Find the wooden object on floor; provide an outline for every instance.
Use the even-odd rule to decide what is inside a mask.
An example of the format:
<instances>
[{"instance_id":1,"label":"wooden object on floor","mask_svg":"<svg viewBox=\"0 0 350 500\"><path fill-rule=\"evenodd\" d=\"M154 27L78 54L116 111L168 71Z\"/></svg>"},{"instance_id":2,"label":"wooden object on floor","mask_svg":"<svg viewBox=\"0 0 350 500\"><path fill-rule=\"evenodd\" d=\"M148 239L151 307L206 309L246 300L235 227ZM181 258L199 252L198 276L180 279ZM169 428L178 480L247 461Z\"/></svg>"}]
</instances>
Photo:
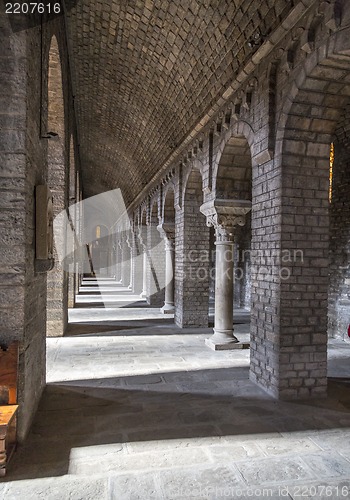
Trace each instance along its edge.
<instances>
[{"instance_id":1,"label":"wooden object on floor","mask_svg":"<svg viewBox=\"0 0 350 500\"><path fill-rule=\"evenodd\" d=\"M16 445L16 416L18 405L6 405L4 406L0 406L0 477L5 476L6 472L6 466L10 459L15 449Z\"/></svg>"},{"instance_id":2,"label":"wooden object on floor","mask_svg":"<svg viewBox=\"0 0 350 500\"><path fill-rule=\"evenodd\" d=\"M0 348L0 477L6 475L6 466L16 446L16 415L18 407L17 402L17 389L18 367L18 342L14 342L6 349Z\"/></svg>"}]
</instances>

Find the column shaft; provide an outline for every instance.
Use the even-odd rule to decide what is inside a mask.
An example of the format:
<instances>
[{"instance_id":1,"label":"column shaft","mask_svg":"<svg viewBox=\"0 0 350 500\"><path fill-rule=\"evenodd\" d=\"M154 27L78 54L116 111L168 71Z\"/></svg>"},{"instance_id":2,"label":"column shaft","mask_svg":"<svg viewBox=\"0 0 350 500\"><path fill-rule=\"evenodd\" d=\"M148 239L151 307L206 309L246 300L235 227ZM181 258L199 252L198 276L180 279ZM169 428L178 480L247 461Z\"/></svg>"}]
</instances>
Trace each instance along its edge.
<instances>
[{"instance_id":1,"label":"column shaft","mask_svg":"<svg viewBox=\"0 0 350 500\"><path fill-rule=\"evenodd\" d=\"M165 314L171 314L175 311L174 302L174 273L175 255L175 251L173 239L170 236L165 239L166 264L165 275L165 300L164 305L161 310Z\"/></svg>"}]
</instances>

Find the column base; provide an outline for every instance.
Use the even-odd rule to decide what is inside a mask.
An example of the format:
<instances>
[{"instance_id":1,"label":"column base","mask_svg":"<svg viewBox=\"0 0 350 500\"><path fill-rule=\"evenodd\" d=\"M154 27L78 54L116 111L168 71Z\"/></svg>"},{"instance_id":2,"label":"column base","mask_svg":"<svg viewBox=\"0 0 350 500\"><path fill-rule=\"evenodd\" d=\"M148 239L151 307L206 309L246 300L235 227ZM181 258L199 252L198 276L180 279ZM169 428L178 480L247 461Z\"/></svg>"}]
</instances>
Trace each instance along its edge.
<instances>
[{"instance_id":1,"label":"column base","mask_svg":"<svg viewBox=\"0 0 350 500\"><path fill-rule=\"evenodd\" d=\"M175 310L175 309L174 305L170 304L164 304L164 305L160 310L161 313L166 314L174 314Z\"/></svg>"},{"instance_id":2,"label":"column base","mask_svg":"<svg viewBox=\"0 0 350 500\"><path fill-rule=\"evenodd\" d=\"M139 297L142 299L146 299L147 295L147 292L146 291L142 291Z\"/></svg>"},{"instance_id":3,"label":"column base","mask_svg":"<svg viewBox=\"0 0 350 500\"><path fill-rule=\"evenodd\" d=\"M130 285L126 288L129 290L132 290L132 285Z\"/></svg>"},{"instance_id":4,"label":"column base","mask_svg":"<svg viewBox=\"0 0 350 500\"><path fill-rule=\"evenodd\" d=\"M217 331L216 332L214 328L214 335L208 339L205 340L205 344L211 349L215 351L223 350L246 349L250 347L250 342L240 342L233 334L233 330L225 330Z\"/></svg>"}]
</instances>

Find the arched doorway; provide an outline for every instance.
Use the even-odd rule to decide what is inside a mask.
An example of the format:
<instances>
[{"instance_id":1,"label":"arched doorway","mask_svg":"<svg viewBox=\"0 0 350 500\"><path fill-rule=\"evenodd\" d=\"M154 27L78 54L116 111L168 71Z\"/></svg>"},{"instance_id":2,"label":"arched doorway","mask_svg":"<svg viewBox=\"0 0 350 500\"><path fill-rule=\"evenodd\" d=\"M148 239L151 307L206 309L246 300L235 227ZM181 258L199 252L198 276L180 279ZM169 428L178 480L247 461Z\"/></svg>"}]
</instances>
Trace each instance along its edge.
<instances>
[{"instance_id":1,"label":"arched doorway","mask_svg":"<svg viewBox=\"0 0 350 500\"><path fill-rule=\"evenodd\" d=\"M182 201L182 208L176 210L176 216L175 233L176 241L175 264L175 323L182 327L208 327L209 277L209 228L203 215L200 210L203 201L202 180L201 172L197 168L193 168L188 174L183 193L181 193Z\"/></svg>"},{"instance_id":2,"label":"arched doorway","mask_svg":"<svg viewBox=\"0 0 350 500\"><path fill-rule=\"evenodd\" d=\"M237 305L241 306L241 296L243 295L244 306L249 305L250 297L242 293L250 289L250 248L251 234L250 215L252 195L252 163L249 142L238 126L229 139L224 142L217 157L217 165L214 175L214 189L215 197L202 205L201 210L207 217L207 222L215 228L215 300L214 323L214 335L207 341L207 345L213 349L218 350L234 348L238 340L233 333L233 322L234 288L238 289L236 296ZM234 263L236 259L236 268L234 271Z\"/></svg>"}]
</instances>

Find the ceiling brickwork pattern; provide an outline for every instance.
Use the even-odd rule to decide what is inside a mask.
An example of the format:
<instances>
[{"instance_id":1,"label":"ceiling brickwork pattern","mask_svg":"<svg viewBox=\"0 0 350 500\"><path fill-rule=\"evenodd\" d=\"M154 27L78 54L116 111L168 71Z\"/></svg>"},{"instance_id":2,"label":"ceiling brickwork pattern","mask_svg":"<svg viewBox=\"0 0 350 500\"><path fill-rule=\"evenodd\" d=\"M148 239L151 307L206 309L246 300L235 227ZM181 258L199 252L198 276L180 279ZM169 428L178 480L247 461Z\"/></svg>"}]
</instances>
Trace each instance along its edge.
<instances>
[{"instance_id":1,"label":"ceiling brickwork pattern","mask_svg":"<svg viewBox=\"0 0 350 500\"><path fill-rule=\"evenodd\" d=\"M247 42L258 33L268 35L292 9L293 2L286 0L79 0L68 13L68 29L80 144L85 196L94 195L109 189L120 188L128 205L162 166L169 156L234 79L239 69L255 50Z\"/></svg>"}]
</instances>

